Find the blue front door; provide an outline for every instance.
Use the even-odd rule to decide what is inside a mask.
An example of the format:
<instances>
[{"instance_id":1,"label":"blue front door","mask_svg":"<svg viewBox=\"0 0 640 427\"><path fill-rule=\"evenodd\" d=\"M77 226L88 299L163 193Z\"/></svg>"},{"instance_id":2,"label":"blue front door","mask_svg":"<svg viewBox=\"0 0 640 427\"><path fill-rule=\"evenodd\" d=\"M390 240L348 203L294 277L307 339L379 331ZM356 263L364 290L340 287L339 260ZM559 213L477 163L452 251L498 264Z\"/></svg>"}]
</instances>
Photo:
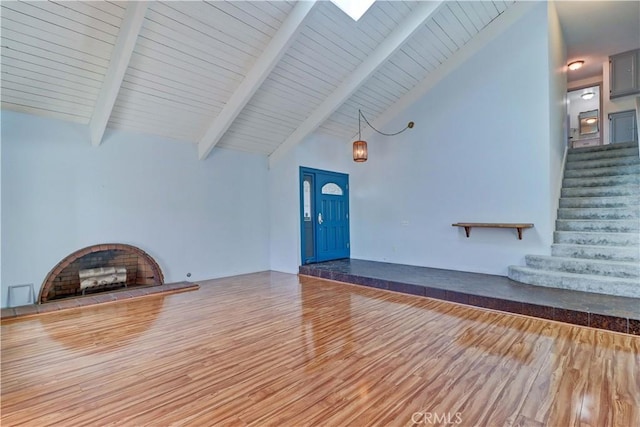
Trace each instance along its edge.
<instances>
[{"instance_id":1,"label":"blue front door","mask_svg":"<svg viewBox=\"0 0 640 427\"><path fill-rule=\"evenodd\" d=\"M350 257L349 228L349 196L348 175L344 174L307 168L300 168L301 186L301 228L302 260L303 264Z\"/></svg>"}]
</instances>

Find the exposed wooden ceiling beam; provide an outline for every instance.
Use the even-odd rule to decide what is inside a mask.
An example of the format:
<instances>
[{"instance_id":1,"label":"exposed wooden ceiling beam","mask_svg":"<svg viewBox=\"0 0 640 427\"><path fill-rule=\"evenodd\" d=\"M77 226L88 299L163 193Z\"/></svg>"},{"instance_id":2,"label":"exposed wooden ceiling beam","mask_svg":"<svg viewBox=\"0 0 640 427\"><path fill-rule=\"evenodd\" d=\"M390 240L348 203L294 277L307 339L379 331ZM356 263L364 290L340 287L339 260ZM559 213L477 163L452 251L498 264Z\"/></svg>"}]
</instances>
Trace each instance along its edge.
<instances>
[{"instance_id":1,"label":"exposed wooden ceiling beam","mask_svg":"<svg viewBox=\"0 0 640 427\"><path fill-rule=\"evenodd\" d=\"M292 11L287 17L267 46L222 110L211 124L198 144L198 153L201 160L206 158L222 137L285 53L299 32L305 19L315 4L315 0L311 1L298 1Z\"/></svg>"},{"instance_id":2,"label":"exposed wooden ceiling beam","mask_svg":"<svg viewBox=\"0 0 640 427\"><path fill-rule=\"evenodd\" d=\"M493 20L467 43L458 50L453 55L413 88L392 105L382 114L372 122L373 127L380 129L421 98L438 83L505 31L519 20L535 6L537 2L517 2L500 15L498 19ZM365 140L375 134L371 127L367 126L362 129L361 135ZM354 132L354 136L359 135Z\"/></svg>"},{"instance_id":3,"label":"exposed wooden ceiling beam","mask_svg":"<svg viewBox=\"0 0 640 427\"><path fill-rule=\"evenodd\" d=\"M272 167L286 152L301 142L321 125L327 118L359 89L361 85L365 83L419 28L443 6L444 1L436 2L420 2L417 6L378 47L375 51L366 58L314 112L269 156L269 163Z\"/></svg>"},{"instance_id":4,"label":"exposed wooden ceiling beam","mask_svg":"<svg viewBox=\"0 0 640 427\"><path fill-rule=\"evenodd\" d=\"M103 136L125 74L148 8L148 2L129 1L125 13L111 57L102 87L97 99L95 108L89 124L92 145L97 146L101 144Z\"/></svg>"}]
</instances>

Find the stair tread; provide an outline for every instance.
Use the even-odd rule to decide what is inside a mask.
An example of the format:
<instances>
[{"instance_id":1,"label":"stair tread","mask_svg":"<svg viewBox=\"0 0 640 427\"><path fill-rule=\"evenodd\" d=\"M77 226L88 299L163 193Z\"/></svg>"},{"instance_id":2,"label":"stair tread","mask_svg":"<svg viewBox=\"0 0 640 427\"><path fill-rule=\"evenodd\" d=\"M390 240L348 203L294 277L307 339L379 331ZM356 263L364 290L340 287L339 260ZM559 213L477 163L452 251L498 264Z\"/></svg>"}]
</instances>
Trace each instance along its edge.
<instances>
[{"instance_id":1,"label":"stair tread","mask_svg":"<svg viewBox=\"0 0 640 427\"><path fill-rule=\"evenodd\" d=\"M638 151L638 145L634 145L632 146L624 146L613 148L609 148L589 151L590 150L585 150L581 151L575 150L568 151L568 155L572 156L576 156L580 155L595 156L603 155L612 156L623 153L623 155L632 155Z\"/></svg>"},{"instance_id":2,"label":"stair tread","mask_svg":"<svg viewBox=\"0 0 640 427\"><path fill-rule=\"evenodd\" d=\"M609 276L590 274L573 273L554 270L547 270L523 266L511 266L510 268L526 272L557 277L569 277L579 279L586 278L597 281L615 283L625 283L638 286L639 296L640 294L640 284L637 278L624 278L613 276Z\"/></svg>"},{"instance_id":3,"label":"stair tread","mask_svg":"<svg viewBox=\"0 0 640 427\"><path fill-rule=\"evenodd\" d=\"M563 178L566 179L581 179L585 180L594 179L610 179L618 177L625 178L627 178L631 176L640 176L640 172L634 172L636 171L628 173L622 174L618 174L601 176L591 177L573 177ZM590 168L588 169L578 169L581 171L590 171L598 168ZM603 169L611 169L609 168L600 168Z\"/></svg>"},{"instance_id":4,"label":"stair tread","mask_svg":"<svg viewBox=\"0 0 640 427\"><path fill-rule=\"evenodd\" d=\"M557 209L567 210L571 210L575 211L582 210L637 210L640 206L636 207L635 206L632 206L628 207L561 207Z\"/></svg>"},{"instance_id":5,"label":"stair tread","mask_svg":"<svg viewBox=\"0 0 640 427\"><path fill-rule=\"evenodd\" d=\"M610 209L602 208L580 208L576 209L568 208L558 208L558 220L597 220L601 221L622 220L631 220L640 219L640 211L632 209L614 211Z\"/></svg>"},{"instance_id":6,"label":"stair tread","mask_svg":"<svg viewBox=\"0 0 640 427\"><path fill-rule=\"evenodd\" d=\"M638 142L627 142L625 143L603 144L603 145L587 147L582 147L568 148L570 153L576 152L580 153L587 152L595 152L612 150L638 147Z\"/></svg>"},{"instance_id":7,"label":"stair tread","mask_svg":"<svg viewBox=\"0 0 640 427\"><path fill-rule=\"evenodd\" d=\"M561 197L559 201L566 203L590 203L613 204L618 206L611 206L611 208L622 208L630 206L634 207L636 206L640 206L640 196L574 196L570 197Z\"/></svg>"},{"instance_id":8,"label":"stair tread","mask_svg":"<svg viewBox=\"0 0 640 427\"><path fill-rule=\"evenodd\" d=\"M552 246L572 247L588 249L602 249L604 250L614 248L628 249L633 248L633 246L617 245L592 245L576 243L552 243ZM620 234L619 232L615 234Z\"/></svg>"},{"instance_id":9,"label":"stair tread","mask_svg":"<svg viewBox=\"0 0 640 427\"><path fill-rule=\"evenodd\" d=\"M578 149L570 149L567 153L567 155L588 154L586 153L592 154L596 154L600 153L605 152L608 150L594 151L591 152L587 151L574 151ZM624 151L624 153L617 157L630 157L634 155L635 154L629 154L629 150L633 150L637 148L637 145L636 147L630 146L632 147L622 147L618 150L616 151ZM612 151L614 150L610 150L608 151Z\"/></svg>"},{"instance_id":10,"label":"stair tread","mask_svg":"<svg viewBox=\"0 0 640 427\"><path fill-rule=\"evenodd\" d=\"M602 246L611 246L638 247L639 236L637 232L618 232L596 231L561 231L555 230L553 237L554 243L559 244L586 244Z\"/></svg>"},{"instance_id":11,"label":"stair tread","mask_svg":"<svg viewBox=\"0 0 640 427\"><path fill-rule=\"evenodd\" d=\"M624 237L625 235L632 236L636 236L639 234L636 232L618 232L596 231L582 231L578 230L574 231L568 230L555 230L555 232L560 233L567 233L588 235L596 235L604 237L614 235L620 237Z\"/></svg>"},{"instance_id":12,"label":"stair tread","mask_svg":"<svg viewBox=\"0 0 640 427\"><path fill-rule=\"evenodd\" d=\"M640 180L640 173L634 171L634 173L614 175L591 177L567 177L563 178L563 186L566 188L576 188L574 186L564 184L581 183L580 187L588 187L603 186L608 187L620 185L637 185ZM588 185L590 184L596 184L594 185Z\"/></svg>"},{"instance_id":13,"label":"stair tread","mask_svg":"<svg viewBox=\"0 0 640 427\"><path fill-rule=\"evenodd\" d=\"M551 256L558 257L565 257L586 260L599 260L620 261L640 263L640 249L635 245L633 246L629 245L625 246L621 245L601 245L574 243L553 243L551 246Z\"/></svg>"},{"instance_id":14,"label":"stair tread","mask_svg":"<svg viewBox=\"0 0 640 427\"><path fill-rule=\"evenodd\" d=\"M613 159L625 157L635 157L635 154L628 151L625 151L622 156L610 157L603 157L603 159ZM598 153L598 151L595 151L590 153L587 151L579 153L578 153L574 151L567 152L567 156L572 156L574 157L579 154L587 154L587 153L591 154ZM570 161L575 162L587 162L593 160L600 160L598 159L579 159L577 160L573 159ZM623 149L626 150L633 150L634 147L630 147Z\"/></svg>"},{"instance_id":15,"label":"stair tread","mask_svg":"<svg viewBox=\"0 0 640 427\"><path fill-rule=\"evenodd\" d=\"M555 230L555 232L562 233L585 234L607 235L611 235L616 234L614 235L618 236L626 235L635 236L639 234L636 232L618 232L596 231L583 231L575 230L577 231L561 230Z\"/></svg>"},{"instance_id":16,"label":"stair tread","mask_svg":"<svg viewBox=\"0 0 640 427\"><path fill-rule=\"evenodd\" d=\"M574 200L583 199L617 199L612 201L621 201L628 200L630 196L574 196L572 197L561 197L561 199L567 199Z\"/></svg>"},{"instance_id":17,"label":"stair tread","mask_svg":"<svg viewBox=\"0 0 640 427\"><path fill-rule=\"evenodd\" d=\"M572 230L579 231L593 231L637 233L640 229L640 218L634 218L630 219L556 219L556 231L568 231Z\"/></svg>"},{"instance_id":18,"label":"stair tread","mask_svg":"<svg viewBox=\"0 0 640 427\"><path fill-rule=\"evenodd\" d=\"M516 266L511 266L508 275L511 279L536 286L565 289L634 298L640 297L640 282L637 277L631 278L625 278L610 276L576 273L572 273L560 271L544 270L536 268Z\"/></svg>"},{"instance_id":19,"label":"stair tread","mask_svg":"<svg viewBox=\"0 0 640 427\"><path fill-rule=\"evenodd\" d=\"M575 159L567 158L567 170L586 169L592 169L613 167L623 165L634 165L640 163L640 158L636 155L627 155L618 157L599 159ZM586 166L584 167L573 167L575 166Z\"/></svg>"},{"instance_id":20,"label":"stair tread","mask_svg":"<svg viewBox=\"0 0 640 427\"><path fill-rule=\"evenodd\" d=\"M627 196L631 197L640 196L640 186L636 184L636 185L593 187L563 187L561 195L563 198L570 197L606 197ZM577 196L576 194L580 194L582 196Z\"/></svg>"},{"instance_id":21,"label":"stair tread","mask_svg":"<svg viewBox=\"0 0 640 427\"><path fill-rule=\"evenodd\" d=\"M567 159L567 163L586 162L596 162L600 161L604 163L609 162L615 162L620 159L624 162L629 160L632 164L635 163L634 158L638 158L638 152L637 148L632 150L628 149L621 153L606 152L600 153L580 153L568 154Z\"/></svg>"},{"instance_id":22,"label":"stair tread","mask_svg":"<svg viewBox=\"0 0 640 427\"><path fill-rule=\"evenodd\" d=\"M609 185L587 186L563 186L562 189L587 189L591 190L598 189L609 189L617 187L621 187L625 188L627 187L636 188L640 189L638 183L626 183L622 184ZM573 179L582 179L580 178L570 178ZM605 197L607 196L602 196Z\"/></svg>"},{"instance_id":23,"label":"stair tread","mask_svg":"<svg viewBox=\"0 0 640 427\"><path fill-rule=\"evenodd\" d=\"M625 147L627 148L622 148L618 150L610 150L609 152L618 151L618 157L631 157L635 155L634 151L637 151L637 147ZM592 154L597 156L598 154L607 152L605 149L601 151L590 152L586 151L568 151L567 154L569 156L576 157L577 155ZM583 161L581 160L574 160L577 161Z\"/></svg>"},{"instance_id":24,"label":"stair tread","mask_svg":"<svg viewBox=\"0 0 640 427\"><path fill-rule=\"evenodd\" d=\"M568 149L558 209L550 255L525 255L526 266L509 266L509 278L534 285L626 296L640 296L640 264L639 260L640 245L640 177L640 160L638 142L602 146Z\"/></svg>"},{"instance_id":25,"label":"stair tread","mask_svg":"<svg viewBox=\"0 0 640 427\"><path fill-rule=\"evenodd\" d=\"M589 223L605 222L610 225L622 225L625 223L636 222L640 221L638 218L632 219L563 219L559 218L557 221L565 223L571 222L572 223L584 224ZM559 229L555 231L560 231Z\"/></svg>"},{"instance_id":26,"label":"stair tread","mask_svg":"<svg viewBox=\"0 0 640 427\"><path fill-rule=\"evenodd\" d=\"M576 149L570 149L567 154L570 156L594 156L609 155L615 158L615 154L619 154L616 152L622 152L620 156L621 157L632 155L635 151L639 151L637 146L628 146L626 147L620 147L617 149L600 150L592 151L579 151Z\"/></svg>"},{"instance_id":27,"label":"stair tread","mask_svg":"<svg viewBox=\"0 0 640 427\"><path fill-rule=\"evenodd\" d=\"M640 163L636 164L632 164L626 165L597 167L589 168L575 169L571 169L572 173L575 172L579 171L581 173L597 172L601 173L606 171L604 170L618 171L621 166L624 167L631 169L636 169L639 165L640 167ZM623 175L627 175L625 174L620 174ZM631 172L634 173L636 172Z\"/></svg>"},{"instance_id":28,"label":"stair tread","mask_svg":"<svg viewBox=\"0 0 640 427\"><path fill-rule=\"evenodd\" d=\"M616 187L621 187L638 186L638 183L629 182L627 183L618 184L612 185L588 186L579 186L571 187L563 186L563 188L592 188L601 187L605 188ZM594 178L570 178L568 179L575 180L585 180L596 179ZM635 174L633 175L638 175L640 178L640 174ZM564 181L568 180L566 178L562 180ZM604 177L607 178L612 178L610 177Z\"/></svg>"},{"instance_id":29,"label":"stair tread","mask_svg":"<svg viewBox=\"0 0 640 427\"><path fill-rule=\"evenodd\" d=\"M632 261L628 261L606 260L579 258L566 257L543 255L527 255L527 257L534 257L539 259L556 261L561 262L582 262L597 265L614 265L621 266L640 267L639 263Z\"/></svg>"}]
</instances>

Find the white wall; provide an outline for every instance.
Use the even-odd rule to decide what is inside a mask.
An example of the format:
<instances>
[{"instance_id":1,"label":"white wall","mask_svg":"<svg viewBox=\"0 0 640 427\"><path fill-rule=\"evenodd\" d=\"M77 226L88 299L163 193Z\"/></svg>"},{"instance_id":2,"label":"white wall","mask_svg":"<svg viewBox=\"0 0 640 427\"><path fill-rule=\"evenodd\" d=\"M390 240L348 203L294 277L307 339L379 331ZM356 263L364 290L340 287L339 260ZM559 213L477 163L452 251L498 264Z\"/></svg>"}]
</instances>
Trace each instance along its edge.
<instances>
[{"instance_id":1,"label":"white wall","mask_svg":"<svg viewBox=\"0 0 640 427\"><path fill-rule=\"evenodd\" d=\"M2 111L2 302L6 303L7 287L12 284L34 283L37 292L48 272L65 256L78 249L92 244L111 242L132 244L146 251L158 261L167 282L186 280L186 272L192 272L191 280L201 280L269 269L269 229L267 159L263 156L217 149L204 161L199 160L194 146L188 143L120 131L109 131L101 147L91 147L86 126Z\"/></svg>"},{"instance_id":2,"label":"white wall","mask_svg":"<svg viewBox=\"0 0 640 427\"><path fill-rule=\"evenodd\" d=\"M640 141L640 96L635 97L636 111L636 129L638 137L637 140Z\"/></svg>"},{"instance_id":3,"label":"white wall","mask_svg":"<svg viewBox=\"0 0 640 427\"><path fill-rule=\"evenodd\" d=\"M569 129L566 119L568 107L567 101L566 46L555 4L555 2L547 2L547 9L548 32L549 46L549 106L548 110L550 127L549 134L550 154L549 152L550 170L549 182L550 188L550 204L553 208L549 211L552 224L557 218L557 212L562 184L563 162L568 143Z\"/></svg>"},{"instance_id":4,"label":"white wall","mask_svg":"<svg viewBox=\"0 0 640 427\"><path fill-rule=\"evenodd\" d=\"M391 130L403 127L408 119L416 122L415 129L393 139L371 138L369 162L354 166L352 182L352 253L353 257L434 267L505 275L510 264L523 264L524 255L530 253L549 254L553 228L551 217L550 149L549 42L547 31L547 6L542 2L509 29L436 86L422 99L403 113L387 127ZM457 221L480 222L533 222L536 228L524 232L524 240L518 241L513 230L473 229L468 240L463 230L450 226Z\"/></svg>"},{"instance_id":5,"label":"white wall","mask_svg":"<svg viewBox=\"0 0 640 427\"><path fill-rule=\"evenodd\" d=\"M3 223L2 219L3 215L2 206L2 184L1 180L2 174L2 136L1 138L3 125L2 124L2 112L0 112L0 242L2 242L2 223ZM5 306L2 304L4 292L1 284L2 272L2 244L0 244L0 307Z\"/></svg>"},{"instance_id":6,"label":"white wall","mask_svg":"<svg viewBox=\"0 0 640 427\"><path fill-rule=\"evenodd\" d=\"M510 264L522 264L527 253L549 254L552 237L555 183L550 178L558 176L562 152L564 111L551 128L550 105L560 109L566 87L560 81L553 87L548 80L560 54L550 61L551 42L547 32L547 5L541 2L510 28L429 91L426 95L387 124L383 130L390 132L403 128L410 119L416 122L416 128L392 138L374 136L369 139L369 162L357 164L351 160L351 142L315 135L278 162L269 173L272 205L271 248L271 269L294 272L299 264L299 208L298 169L300 165L350 173L351 233L352 258L356 258L505 275ZM535 228L524 232L524 240L518 241L514 230L474 229L467 240L463 230L450 226L457 221L492 222L534 222Z\"/></svg>"}]
</instances>

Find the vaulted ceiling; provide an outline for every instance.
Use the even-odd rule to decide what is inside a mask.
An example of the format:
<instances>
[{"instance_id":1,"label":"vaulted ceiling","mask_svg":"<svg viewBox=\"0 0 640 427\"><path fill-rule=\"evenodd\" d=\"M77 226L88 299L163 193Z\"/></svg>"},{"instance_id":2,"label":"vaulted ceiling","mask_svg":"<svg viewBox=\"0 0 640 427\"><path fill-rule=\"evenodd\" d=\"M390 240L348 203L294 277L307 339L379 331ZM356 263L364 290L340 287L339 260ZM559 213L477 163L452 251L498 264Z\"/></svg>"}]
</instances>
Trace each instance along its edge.
<instances>
[{"instance_id":1,"label":"vaulted ceiling","mask_svg":"<svg viewBox=\"0 0 640 427\"><path fill-rule=\"evenodd\" d=\"M359 107L374 121L449 60L458 51L515 3L510 1L457 2L377 1L357 23L329 1L307 2L284 1L142 2L74 1L5 1L1 2L2 71L2 108L88 124L94 144L100 144L106 127L148 133L198 144L199 156L204 159L214 146L277 156L315 131L346 139L357 133Z\"/></svg>"},{"instance_id":2,"label":"vaulted ceiling","mask_svg":"<svg viewBox=\"0 0 640 427\"><path fill-rule=\"evenodd\" d=\"M170 2L55 2L3 1L1 5L2 45L2 107L90 125L95 145L100 143L105 127L149 133L196 143L202 158L215 146L266 154L294 145L313 131L350 139L357 130L357 109L362 108L373 121L449 58L511 5L512 1L458 2L377 1L357 23L330 2L258 1Z\"/></svg>"}]
</instances>

